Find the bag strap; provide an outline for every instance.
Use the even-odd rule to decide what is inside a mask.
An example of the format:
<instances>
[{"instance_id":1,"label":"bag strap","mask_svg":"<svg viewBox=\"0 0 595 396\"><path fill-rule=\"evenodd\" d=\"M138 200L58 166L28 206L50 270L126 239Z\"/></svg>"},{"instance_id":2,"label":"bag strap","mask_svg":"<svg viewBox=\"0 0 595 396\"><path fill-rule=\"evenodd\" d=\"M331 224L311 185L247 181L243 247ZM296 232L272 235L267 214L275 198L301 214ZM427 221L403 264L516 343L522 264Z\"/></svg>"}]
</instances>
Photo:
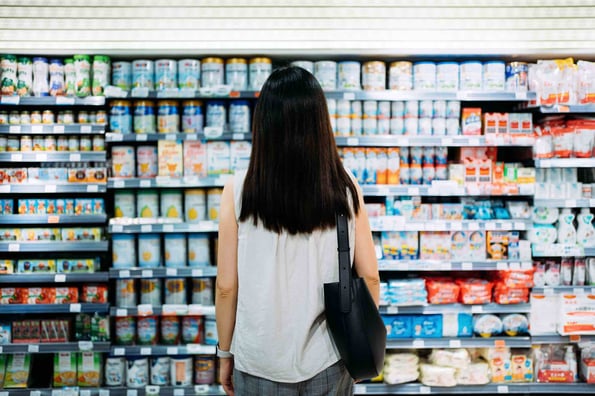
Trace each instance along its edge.
<instances>
[{"instance_id":1,"label":"bag strap","mask_svg":"<svg viewBox=\"0 0 595 396\"><path fill-rule=\"evenodd\" d=\"M351 309L351 275L350 254L349 237L347 217L343 214L336 214L336 223L338 243L339 284L340 289L339 293L340 297L340 309L342 313L349 313Z\"/></svg>"}]
</instances>

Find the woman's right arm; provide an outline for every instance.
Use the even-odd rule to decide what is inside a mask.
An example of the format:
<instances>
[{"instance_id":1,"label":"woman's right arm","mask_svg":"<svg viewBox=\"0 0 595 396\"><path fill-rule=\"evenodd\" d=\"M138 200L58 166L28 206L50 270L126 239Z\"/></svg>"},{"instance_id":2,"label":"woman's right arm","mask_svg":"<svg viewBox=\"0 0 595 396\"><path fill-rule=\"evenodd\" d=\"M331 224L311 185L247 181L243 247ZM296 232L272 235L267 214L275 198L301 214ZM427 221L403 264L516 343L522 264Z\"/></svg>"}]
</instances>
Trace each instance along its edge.
<instances>
[{"instance_id":1,"label":"woman's right arm","mask_svg":"<svg viewBox=\"0 0 595 396\"><path fill-rule=\"evenodd\" d=\"M358 276L362 277L366 283L371 295L377 306L379 305L380 281L378 267L372 235L368 217L363 198L360 186L355 181L358 193L359 211L355 219L355 236L354 259L354 267Z\"/></svg>"}]
</instances>

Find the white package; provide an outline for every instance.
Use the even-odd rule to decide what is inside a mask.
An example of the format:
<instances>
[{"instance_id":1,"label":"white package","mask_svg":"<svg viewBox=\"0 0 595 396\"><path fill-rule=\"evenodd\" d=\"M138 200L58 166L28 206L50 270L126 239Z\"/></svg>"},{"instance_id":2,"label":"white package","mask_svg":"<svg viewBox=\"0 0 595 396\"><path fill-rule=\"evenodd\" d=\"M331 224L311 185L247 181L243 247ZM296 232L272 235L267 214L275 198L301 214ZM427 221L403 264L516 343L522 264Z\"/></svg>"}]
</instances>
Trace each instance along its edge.
<instances>
[{"instance_id":1,"label":"white package","mask_svg":"<svg viewBox=\"0 0 595 396\"><path fill-rule=\"evenodd\" d=\"M469 365L471 361L468 351L465 349L450 349L446 350L438 349L433 349L429 357L429 361L433 364L440 366L459 368L463 368Z\"/></svg>"},{"instance_id":2,"label":"white package","mask_svg":"<svg viewBox=\"0 0 595 396\"><path fill-rule=\"evenodd\" d=\"M468 367L457 369L456 376L456 380L459 385L481 385L486 384L490 382L490 374L489 365L485 362L480 361L471 363Z\"/></svg>"},{"instance_id":3,"label":"white package","mask_svg":"<svg viewBox=\"0 0 595 396\"><path fill-rule=\"evenodd\" d=\"M558 295L554 294L550 295L531 293L530 300L531 309L529 317L531 335L544 335L556 333L558 317L554 312L558 312Z\"/></svg>"},{"instance_id":4,"label":"white package","mask_svg":"<svg viewBox=\"0 0 595 396\"><path fill-rule=\"evenodd\" d=\"M457 384L455 376L456 372L456 369L451 367L443 367L430 364L420 364L420 382L424 385L429 386L452 387L456 386Z\"/></svg>"}]
</instances>

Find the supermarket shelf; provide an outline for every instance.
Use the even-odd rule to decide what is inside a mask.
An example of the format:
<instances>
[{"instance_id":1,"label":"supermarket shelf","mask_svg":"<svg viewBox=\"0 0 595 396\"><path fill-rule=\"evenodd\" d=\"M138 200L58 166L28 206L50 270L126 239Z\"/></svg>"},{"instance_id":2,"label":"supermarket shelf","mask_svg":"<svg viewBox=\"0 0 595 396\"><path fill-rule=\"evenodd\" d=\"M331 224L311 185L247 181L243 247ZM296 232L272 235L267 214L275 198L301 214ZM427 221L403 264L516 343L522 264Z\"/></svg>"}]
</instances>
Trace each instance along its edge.
<instances>
[{"instance_id":1,"label":"supermarket shelf","mask_svg":"<svg viewBox=\"0 0 595 396\"><path fill-rule=\"evenodd\" d=\"M475 220L448 221L438 220L421 221L407 220L402 216L380 216L376 217L370 217L370 223L372 231L456 231L460 230L471 231L475 231L479 230L486 231L508 231L512 230L523 231L528 229L532 224L530 221L518 219L514 220L489 220L485 221Z\"/></svg>"},{"instance_id":2,"label":"supermarket shelf","mask_svg":"<svg viewBox=\"0 0 595 396\"><path fill-rule=\"evenodd\" d=\"M325 92L326 97L330 99L343 100L387 100L391 101L410 100L450 100L473 101L525 101L536 98L535 92L518 92L496 91L425 91L417 90L408 91L384 90L382 91L329 91Z\"/></svg>"},{"instance_id":3,"label":"supermarket shelf","mask_svg":"<svg viewBox=\"0 0 595 396\"><path fill-rule=\"evenodd\" d=\"M584 255L589 256L595 256L595 247L588 247L584 248Z\"/></svg>"},{"instance_id":4,"label":"supermarket shelf","mask_svg":"<svg viewBox=\"0 0 595 396\"><path fill-rule=\"evenodd\" d=\"M221 140L225 141L236 140L251 140L251 132L239 133L223 133L222 135L215 137L209 137L202 134L177 132L179 133L147 133L139 134L131 133L127 134L113 133L106 133L106 142L110 143L123 142L155 142L161 140L179 141L180 140L198 141L211 140Z\"/></svg>"},{"instance_id":5,"label":"supermarket shelf","mask_svg":"<svg viewBox=\"0 0 595 396\"><path fill-rule=\"evenodd\" d=\"M64 396L69 395L90 396L144 396L149 395L172 396L185 396L210 395L224 396L225 393L220 385L195 385L194 386L184 387L160 386L149 386L142 388L109 387L99 388L71 387L67 388L68 393L60 388L51 389L47 388L6 389L0 390L0 396Z\"/></svg>"},{"instance_id":6,"label":"supermarket shelf","mask_svg":"<svg viewBox=\"0 0 595 396\"><path fill-rule=\"evenodd\" d=\"M514 142L504 138L498 139L489 139L484 136L420 136L379 135L375 136L351 136L353 137L340 136L334 137L338 146L365 146L369 147L424 146L472 147L483 146L506 147L528 147L534 145L534 138L519 139Z\"/></svg>"},{"instance_id":7,"label":"supermarket shelf","mask_svg":"<svg viewBox=\"0 0 595 396\"><path fill-rule=\"evenodd\" d=\"M103 124L27 124L21 125L0 125L0 134L26 134L28 135L41 134L104 134L106 126Z\"/></svg>"},{"instance_id":8,"label":"supermarket shelf","mask_svg":"<svg viewBox=\"0 0 595 396\"><path fill-rule=\"evenodd\" d=\"M588 105L564 105L542 106L539 108L541 113L595 113L595 105L590 104Z\"/></svg>"},{"instance_id":9,"label":"supermarket shelf","mask_svg":"<svg viewBox=\"0 0 595 396\"><path fill-rule=\"evenodd\" d=\"M595 247L583 247L578 245L556 244L537 244L533 243L531 246L532 250L532 255L534 258L539 257L568 257L587 256L591 256L595 255Z\"/></svg>"},{"instance_id":10,"label":"supermarket shelf","mask_svg":"<svg viewBox=\"0 0 595 396\"><path fill-rule=\"evenodd\" d=\"M178 188L200 188L223 187L231 175L223 175L215 177L191 177L173 178L167 177L145 178L109 178L107 184L107 188L114 189L143 188L157 188L161 187Z\"/></svg>"},{"instance_id":11,"label":"supermarket shelf","mask_svg":"<svg viewBox=\"0 0 595 396\"><path fill-rule=\"evenodd\" d=\"M10 242L2 241L0 244L0 252L82 252L91 252L108 251L108 241L86 242L18 242L20 241Z\"/></svg>"},{"instance_id":12,"label":"supermarket shelf","mask_svg":"<svg viewBox=\"0 0 595 396\"><path fill-rule=\"evenodd\" d=\"M109 224L108 232L113 234L122 233L181 233L204 232L218 232L218 223L211 221L202 221L198 223L181 223L159 224Z\"/></svg>"},{"instance_id":13,"label":"supermarket shelf","mask_svg":"<svg viewBox=\"0 0 595 396\"><path fill-rule=\"evenodd\" d=\"M451 261L429 260L395 260L386 259L378 261L380 271L486 271L495 270L518 269L531 269L533 265L531 261L526 262L512 261Z\"/></svg>"},{"instance_id":14,"label":"supermarket shelf","mask_svg":"<svg viewBox=\"0 0 595 396\"><path fill-rule=\"evenodd\" d=\"M130 91L124 91L118 92L114 91L114 95L112 97L109 90L107 97L115 99L123 97L138 98L170 98L193 99L201 99L206 100L211 99L215 100L220 99L253 99L258 97L259 93L258 91L230 91L223 86L222 89L216 92L207 88L201 88L200 90L176 89L169 89L161 91L142 89L134 89Z\"/></svg>"},{"instance_id":15,"label":"supermarket shelf","mask_svg":"<svg viewBox=\"0 0 595 396\"><path fill-rule=\"evenodd\" d=\"M555 158L539 159L535 159L535 167L538 168L590 168L595 167L595 157L590 158Z\"/></svg>"},{"instance_id":16,"label":"supermarket shelf","mask_svg":"<svg viewBox=\"0 0 595 396\"><path fill-rule=\"evenodd\" d=\"M556 394L560 395L581 394L592 394L595 390L595 385L583 383L555 384L557 383L529 383L507 384L467 385L462 385L454 387L431 387L416 383L410 384L389 385L385 384L354 384L354 395L373 395L406 394L416 395L423 394L468 394L472 395L483 394Z\"/></svg>"},{"instance_id":17,"label":"supermarket shelf","mask_svg":"<svg viewBox=\"0 0 595 396\"><path fill-rule=\"evenodd\" d=\"M146 304L141 304L134 308L123 308L111 307L110 311L110 315L115 317L138 316L149 316L153 315L160 316L162 315L167 316L185 316L189 315L194 316L215 315L215 306L206 306L195 304L166 304L156 307Z\"/></svg>"},{"instance_id":18,"label":"supermarket shelf","mask_svg":"<svg viewBox=\"0 0 595 396\"><path fill-rule=\"evenodd\" d=\"M107 157L105 151L83 152L42 152L39 151L35 152L20 152L0 153L0 162L10 162L14 163L19 162L73 162L86 161L105 162Z\"/></svg>"},{"instance_id":19,"label":"supermarket shelf","mask_svg":"<svg viewBox=\"0 0 595 396\"><path fill-rule=\"evenodd\" d=\"M89 193L106 192L107 188L107 183L64 183L60 184L0 184L0 193L29 193L33 194L40 193Z\"/></svg>"},{"instance_id":20,"label":"supermarket shelf","mask_svg":"<svg viewBox=\"0 0 595 396\"><path fill-rule=\"evenodd\" d=\"M93 273L48 273L44 274L34 273L24 273L0 275L0 284L42 283L65 283L88 282L106 282L109 280L109 276L107 272L97 272Z\"/></svg>"},{"instance_id":21,"label":"supermarket shelf","mask_svg":"<svg viewBox=\"0 0 595 396\"><path fill-rule=\"evenodd\" d=\"M195 278L200 277L214 277L217 273L217 266L208 266L210 267L192 268L187 267L185 268L143 268L121 269L117 269L111 268L109 271L109 278L114 279L139 278L158 278L181 277L191 277Z\"/></svg>"},{"instance_id":22,"label":"supermarket shelf","mask_svg":"<svg viewBox=\"0 0 595 396\"><path fill-rule=\"evenodd\" d=\"M443 196L447 197L488 196L493 196L525 197L533 195L533 185L525 185L530 189L525 193L521 191L512 194L508 193L487 191L483 192L457 185L455 182L447 181L434 182L432 185L377 185L365 184L361 185L364 196L388 196L393 195L404 196Z\"/></svg>"},{"instance_id":23,"label":"supermarket shelf","mask_svg":"<svg viewBox=\"0 0 595 396\"><path fill-rule=\"evenodd\" d=\"M470 337L467 338L459 337L448 338L421 338L391 339L387 340L387 349L405 349L444 348L468 348L485 347L504 346L522 348L531 348L531 337L492 337L488 338Z\"/></svg>"},{"instance_id":24,"label":"supermarket shelf","mask_svg":"<svg viewBox=\"0 0 595 396\"><path fill-rule=\"evenodd\" d=\"M0 225L5 224L26 225L66 224L104 224L107 220L107 215L103 214L93 215L31 215L25 214L21 215L17 214L11 215L0 215Z\"/></svg>"},{"instance_id":25,"label":"supermarket shelf","mask_svg":"<svg viewBox=\"0 0 595 396\"><path fill-rule=\"evenodd\" d=\"M595 341L595 335L580 335L564 336L557 334L552 334L550 335L535 335L531 336L532 342L534 344L561 344L576 343L584 341Z\"/></svg>"},{"instance_id":26,"label":"supermarket shelf","mask_svg":"<svg viewBox=\"0 0 595 396\"><path fill-rule=\"evenodd\" d=\"M380 314L429 314L452 313L466 312L471 313L526 313L530 312L530 304L515 304L505 305L495 304L478 305L449 304L439 305L413 306L389 306L380 308Z\"/></svg>"},{"instance_id":27,"label":"supermarket shelf","mask_svg":"<svg viewBox=\"0 0 595 396\"><path fill-rule=\"evenodd\" d=\"M70 304L32 304L30 305L26 304L0 305L0 314L17 314L46 313L96 313L94 312L103 313L109 313L109 304L72 303Z\"/></svg>"},{"instance_id":28,"label":"supermarket shelf","mask_svg":"<svg viewBox=\"0 0 595 396\"><path fill-rule=\"evenodd\" d=\"M550 287L552 286L546 287L533 287L532 292L540 294L595 294L595 285L590 286L560 286Z\"/></svg>"},{"instance_id":29,"label":"supermarket shelf","mask_svg":"<svg viewBox=\"0 0 595 396\"><path fill-rule=\"evenodd\" d=\"M101 96L91 96L83 98L68 96L58 96L30 97L8 96L0 96L0 104L5 105L41 105L49 106L58 105L74 105L97 106L101 106L105 105L105 97Z\"/></svg>"},{"instance_id":30,"label":"supermarket shelf","mask_svg":"<svg viewBox=\"0 0 595 396\"><path fill-rule=\"evenodd\" d=\"M539 199L535 198L534 201L534 207L546 207L569 208L590 208L595 207L595 198L587 199L589 198L575 199Z\"/></svg>"},{"instance_id":31,"label":"supermarket shelf","mask_svg":"<svg viewBox=\"0 0 595 396\"><path fill-rule=\"evenodd\" d=\"M45 343L33 344L29 343L25 344L10 344L0 345L0 353L10 354L21 353L47 353L70 352L84 351L109 352L111 344L110 342L102 342L80 341L78 342L54 343L49 342Z\"/></svg>"},{"instance_id":32,"label":"supermarket shelf","mask_svg":"<svg viewBox=\"0 0 595 396\"><path fill-rule=\"evenodd\" d=\"M112 346L111 353L114 356L120 356L139 355L143 356L164 355L193 355L198 354L205 355L213 355L216 353L216 349L215 345L191 344L185 345L174 345L170 346L164 345L156 345L142 346L138 345L132 346Z\"/></svg>"}]
</instances>

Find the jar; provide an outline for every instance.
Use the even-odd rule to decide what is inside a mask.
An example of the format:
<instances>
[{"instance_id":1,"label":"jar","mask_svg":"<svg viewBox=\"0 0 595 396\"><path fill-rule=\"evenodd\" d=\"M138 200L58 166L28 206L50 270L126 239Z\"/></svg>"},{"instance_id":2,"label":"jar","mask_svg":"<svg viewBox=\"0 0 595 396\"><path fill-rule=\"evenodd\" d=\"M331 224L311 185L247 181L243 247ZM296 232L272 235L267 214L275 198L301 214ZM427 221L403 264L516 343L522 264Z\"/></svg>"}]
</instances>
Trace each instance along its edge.
<instances>
[{"instance_id":1,"label":"jar","mask_svg":"<svg viewBox=\"0 0 595 396\"><path fill-rule=\"evenodd\" d=\"M111 102L110 119L110 128L111 132L116 133L128 134L132 132L132 120L130 108L130 101L124 100L118 100Z\"/></svg>"},{"instance_id":2,"label":"jar","mask_svg":"<svg viewBox=\"0 0 595 396\"><path fill-rule=\"evenodd\" d=\"M246 91L248 88L248 68L246 59L240 58L231 58L226 61L226 84L231 86L231 91Z\"/></svg>"},{"instance_id":3,"label":"jar","mask_svg":"<svg viewBox=\"0 0 595 396\"><path fill-rule=\"evenodd\" d=\"M0 125L4 125L9 124L9 117L8 112L4 111L0 111Z\"/></svg>"},{"instance_id":4,"label":"jar","mask_svg":"<svg viewBox=\"0 0 595 396\"><path fill-rule=\"evenodd\" d=\"M258 57L250 59L249 66L249 78L250 90L256 91L260 91L265 82L272 72L272 62L270 58L262 57Z\"/></svg>"},{"instance_id":5,"label":"jar","mask_svg":"<svg viewBox=\"0 0 595 396\"><path fill-rule=\"evenodd\" d=\"M156 131L155 122L155 115L154 104L152 101L144 100L138 100L133 102L134 108L134 133L153 133Z\"/></svg>"},{"instance_id":6,"label":"jar","mask_svg":"<svg viewBox=\"0 0 595 396\"><path fill-rule=\"evenodd\" d=\"M51 59L49 66L49 91L50 95L55 96L60 96L65 94L64 66L61 60L57 59Z\"/></svg>"},{"instance_id":7,"label":"jar","mask_svg":"<svg viewBox=\"0 0 595 396\"><path fill-rule=\"evenodd\" d=\"M33 65L31 59L27 57L19 57L17 61L17 94L21 96L30 96L32 92L33 80Z\"/></svg>"},{"instance_id":8,"label":"jar","mask_svg":"<svg viewBox=\"0 0 595 396\"><path fill-rule=\"evenodd\" d=\"M74 55L75 86L75 92L77 96L81 97L85 97L91 95L91 60L90 56L86 55Z\"/></svg>"},{"instance_id":9,"label":"jar","mask_svg":"<svg viewBox=\"0 0 595 396\"><path fill-rule=\"evenodd\" d=\"M86 111L79 111L77 117L77 122L80 124L87 124L90 122L89 113Z\"/></svg>"},{"instance_id":10,"label":"jar","mask_svg":"<svg viewBox=\"0 0 595 396\"><path fill-rule=\"evenodd\" d=\"M360 69L361 67L360 62L352 61L344 61L338 63L338 90L361 90L360 77Z\"/></svg>"},{"instance_id":11,"label":"jar","mask_svg":"<svg viewBox=\"0 0 595 396\"><path fill-rule=\"evenodd\" d=\"M68 151L68 137L64 135L60 135L57 137L57 141L56 143L58 152L59 151Z\"/></svg>"},{"instance_id":12,"label":"jar","mask_svg":"<svg viewBox=\"0 0 595 396\"><path fill-rule=\"evenodd\" d=\"M72 136L68 137L68 151L72 152L76 152L79 151L79 137L77 136Z\"/></svg>"},{"instance_id":13,"label":"jar","mask_svg":"<svg viewBox=\"0 0 595 396\"><path fill-rule=\"evenodd\" d=\"M72 111L70 110L68 110L63 112L63 117L62 122L58 122L60 123L67 124L73 124L74 122L74 115Z\"/></svg>"},{"instance_id":14,"label":"jar","mask_svg":"<svg viewBox=\"0 0 595 396\"><path fill-rule=\"evenodd\" d=\"M82 151L87 152L92 150L92 138L88 135L81 135L79 139L79 150Z\"/></svg>"},{"instance_id":15,"label":"jar","mask_svg":"<svg viewBox=\"0 0 595 396\"><path fill-rule=\"evenodd\" d=\"M18 111L11 111L8 118L9 124L14 125L19 125L21 120L20 115Z\"/></svg>"},{"instance_id":16,"label":"jar","mask_svg":"<svg viewBox=\"0 0 595 396\"><path fill-rule=\"evenodd\" d=\"M17 60L16 56L12 55L2 55L0 58L0 94L9 96L16 94L17 82Z\"/></svg>"},{"instance_id":17,"label":"jar","mask_svg":"<svg viewBox=\"0 0 595 396\"><path fill-rule=\"evenodd\" d=\"M153 61L142 59L132 61L132 88L146 88L150 90L154 90L154 68Z\"/></svg>"},{"instance_id":18,"label":"jar","mask_svg":"<svg viewBox=\"0 0 595 396\"><path fill-rule=\"evenodd\" d=\"M160 59L155 62L155 87L157 91L161 91L167 89L177 88L177 64L175 60L169 59Z\"/></svg>"},{"instance_id":19,"label":"jar","mask_svg":"<svg viewBox=\"0 0 595 396\"><path fill-rule=\"evenodd\" d=\"M226 111L225 102L217 100L213 101L209 101L207 104L206 123L207 127L218 127L223 128L225 125L227 117Z\"/></svg>"},{"instance_id":20,"label":"jar","mask_svg":"<svg viewBox=\"0 0 595 396\"><path fill-rule=\"evenodd\" d=\"M94 113L95 117L90 119L90 123L103 124L103 125L107 124L107 112L103 110L98 110L98 111Z\"/></svg>"},{"instance_id":21,"label":"jar","mask_svg":"<svg viewBox=\"0 0 595 396\"><path fill-rule=\"evenodd\" d=\"M333 61L317 61L314 65L314 74L316 78L320 84L323 90L336 90L337 86L337 63Z\"/></svg>"},{"instance_id":22,"label":"jar","mask_svg":"<svg viewBox=\"0 0 595 396\"><path fill-rule=\"evenodd\" d=\"M34 151L43 151L45 147L45 140L43 135L35 135L32 141L32 150ZM23 150L23 140L21 140L21 151L31 151L31 150ZM30 145L27 141L26 146ZM25 149L29 148L25 147Z\"/></svg>"},{"instance_id":23,"label":"jar","mask_svg":"<svg viewBox=\"0 0 595 396\"><path fill-rule=\"evenodd\" d=\"M31 136L25 135L24 135L20 137L20 150L23 152L29 152L33 150L33 142Z\"/></svg>"},{"instance_id":24,"label":"jar","mask_svg":"<svg viewBox=\"0 0 595 396\"><path fill-rule=\"evenodd\" d=\"M110 57L102 55L95 55L93 59L93 73L92 92L94 96L103 96L105 88L109 85L110 81L110 64L111 60Z\"/></svg>"},{"instance_id":25,"label":"jar","mask_svg":"<svg viewBox=\"0 0 595 396\"><path fill-rule=\"evenodd\" d=\"M42 122L42 116L40 111L39 111L36 110L31 112L31 124L41 124ZM2 124L1 120L0 123L1 124Z\"/></svg>"},{"instance_id":26,"label":"jar","mask_svg":"<svg viewBox=\"0 0 595 396\"><path fill-rule=\"evenodd\" d=\"M505 72L506 84L506 90L514 92L526 92L528 89L528 64L525 62L509 62L506 66Z\"/></svg>"},{"instance_id":27,"label":"jar","mask_svg":"<svg viewBox=\"0 0 595 396\"><path fill-rule=\"evenodd\" d=\"M362 74L363 90L370 90L374 91L386 89L386 67L384 62L378 61L372 61L366 62L362 65Z\"/></svg>"},{"instance_id":28,"label":"jar","mask_svg":"<svg viewBox=\"0 0 595 396\"><path fill-rule=\"evenodd\" d=\"M44 140L44 147L45 151L56 151L57 149L57 144L56 137L52 135L45 135Z\"/></svg>"},{"instance_id":29,"label":"jar","mask_svg":"<svg viewBox=\"0 0 595 396\"><path fill-rule=\"evenodd\" d=\"M185 89L198 90L199 86L200 78L200 61L197 59L183 59L178 61L178 87L181 89Z\"/></svg>"},{"instance_id":30,"label":"jar","mask_svg":"<svg viewBox=\"0 0 595 396\"><path fill-rule=\"evenodd\" d=\"M182 103L183 108L182 113L182 131L186 133L203 133L204 118L203 120L202 102L197 100L187 100Z\"/></svg>"},{"instance_id":31,"label":"jar","mask_svg":"<svg viewBox=\"0 0 595 396\"><path fill-rule=\"evenodd\" d=\"M31 117L28 111L22 111L20 114L20 124L22 125L31 124Z\"/></svg>"},{"instance_id":32,"label":"jar","mask_svg":"<svg viewBox=\"0 0 595 396\"><path fill-rule=\"evenodd\" d=\"M202 80L201 82L203 87L215 87L224 84L224 63L222 58L214 57L209 57L202 60L201 65L201 76Z\"/></svg>"},{"instance_id":33,"label":"jar","mask_svg":"<svg viewBox=\"0 0 595 396\"><path fill-rule=\"evenodd\" d=\"M245 100L236 100L231 102L230 107L229 121L230 127L230 131L233 133L250 133L250 111L249 102Z\"/></svg>"},{"instance_id":34,"label":"jar","mask_svg":"<svg viewBox=\"0 0 595 396\"><path fill-rule=\"evenodd\" d=\"M20 141L19 137L15 136L8 136L7 138L6 151L11 152L16 152L20 151Z\"/></svg>"},{"instance_id":35,"label":"jar","mask_svg":"<svg viewBox=\"0 0 595 396\"><path fill-rule=\"evenodd\" d=\"M131 77L132 79L131 70L131 62L120 61L122 62L114 62L112 65L112 85L120 88L125 91L130 90L131 86Z\"/></svg>"},{"instance_id":36,"label":"jar","mask_svg":"<svg viewBox=\"0 0 595 396\"><path fill-rule=\"evenodd\" d=\"M159 133L175 133L179 131L179 118L177 105L177 101L166 100L162 100L157 102L158 109L157 124L157 128Z\"/></svg>"},{"instance_id":37,"label":"jar","mask_svg":"<svg viewBox=\"0 0 595 396\"><path fill-rule=\"evenodd\" d=\"M42 114L42 123L45 124L53 124L55 120L54 118L54 114L53 112L49 110L45 110Z\"/></svg>"},{"instance_id":38,"label":"jar","mask_svg":"<svg viewBox=\"0 0 595 396\"><path fill-rule=\"evenodd\" d=\"M398 61L390 63L389 74L389 88L392 90L412 90L413 86L413 66L411 62L405 61Z\"/></svg>"},{"instance_id":39,"label":"jar","mask_svg":"<svg viewBox=\"0 0 595 396\"><path fill-rule=\"evenodd\" d=\"M33 93L35 97L49 96L49 85L48 80L49 66L47 58L43 57L34 57L33 60Z\"/></svg>"}]
</instances>

